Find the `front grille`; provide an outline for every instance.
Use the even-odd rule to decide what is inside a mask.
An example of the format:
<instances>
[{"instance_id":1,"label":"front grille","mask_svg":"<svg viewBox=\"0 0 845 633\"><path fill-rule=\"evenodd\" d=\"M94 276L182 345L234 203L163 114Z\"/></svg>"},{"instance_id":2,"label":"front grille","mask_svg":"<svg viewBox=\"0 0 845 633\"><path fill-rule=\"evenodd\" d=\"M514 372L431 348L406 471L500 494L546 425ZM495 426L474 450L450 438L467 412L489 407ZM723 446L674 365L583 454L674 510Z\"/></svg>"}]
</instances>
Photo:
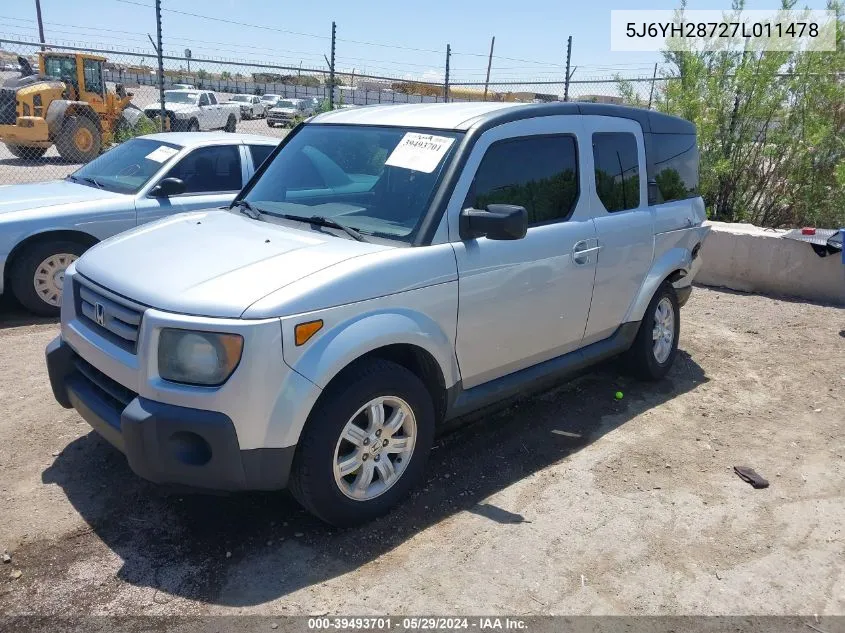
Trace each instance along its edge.
<instances>
[{"instance_id":1,"label":"front grille","mask_svg":"<svg viewBox=\"0 0 845 633\"><path fill-rule=\"evenodd\" d=\"M0 125L12 125L16 124L17 115L16 114L16 94L15 90L4 88L0 88Z\"/></svg>"},{"instance_id":2,"label":"front grille","mask_svg":"<svg viewBox=\"0 0 845 633\"><path fill-rule=\"evenodd\" d=\"M79 374L89 382L98 392L100 396L118 412L122 412L137 395L136 393L113 380L80 357L76 357L74 360L75 367Z\"/></svg>"},{"instance_id":3,"label":"front grille","mask_svg":"<svg viewBox=\"0 0 845 633\"><path fill-rule=\"evenodd\" d=\"M77 277L74 284L76 305L76 312L90 327L109 340L129 352L135 353L137 344L140 325L143 314L143 306L129 302L110 293L106 293L92 284Z\"/></svg>"}]
</instances>

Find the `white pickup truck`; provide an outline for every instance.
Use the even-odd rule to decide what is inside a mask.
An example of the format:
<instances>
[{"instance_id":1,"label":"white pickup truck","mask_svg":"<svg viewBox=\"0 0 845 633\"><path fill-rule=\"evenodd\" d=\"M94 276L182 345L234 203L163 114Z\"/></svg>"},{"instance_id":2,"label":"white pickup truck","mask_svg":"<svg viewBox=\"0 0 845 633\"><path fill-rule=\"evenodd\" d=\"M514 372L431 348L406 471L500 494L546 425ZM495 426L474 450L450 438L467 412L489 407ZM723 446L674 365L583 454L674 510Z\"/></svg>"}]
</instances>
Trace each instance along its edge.
<instances>
[{"instance_id":1,"label":"white pickup truck","mask_svg":"<svg viewBox=\"0 0 845 633\"><path fill-rule=\"evenodd\" d=\"M240 119L240 106L235 103L220 103L212 91L190 90L180 90L166 90L164 108L169 121L171 131L201 131L221 129L228 132L235 132L237 123ZM161 105L159 101L145 107L144 111L147 116L154 120L161 114Z\"/></svg>"}]
</instances>

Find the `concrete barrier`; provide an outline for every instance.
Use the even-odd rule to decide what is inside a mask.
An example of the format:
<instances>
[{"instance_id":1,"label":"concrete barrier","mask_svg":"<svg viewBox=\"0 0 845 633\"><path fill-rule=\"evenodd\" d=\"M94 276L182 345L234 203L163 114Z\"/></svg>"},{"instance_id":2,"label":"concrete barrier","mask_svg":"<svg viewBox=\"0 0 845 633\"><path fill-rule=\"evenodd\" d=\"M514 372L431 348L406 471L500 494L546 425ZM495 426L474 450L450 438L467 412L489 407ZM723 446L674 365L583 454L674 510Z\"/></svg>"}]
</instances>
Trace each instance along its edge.
<instances>
[{"instance_id":1,"label":"concrete barrier","mask_svg":"<svg viewBox=\"0 0 845 633\"><path fill-rule=\"evenodd\" d=\"M809 244L795 240L781 238L788 231L761 228L748 224L708 222L712 229L702 248L702 266L695 278L696 282L703 285L728 287L735 290L793 297L845 306L845 264L840 253L820 258Z\"/></svg>"}]
</instances>

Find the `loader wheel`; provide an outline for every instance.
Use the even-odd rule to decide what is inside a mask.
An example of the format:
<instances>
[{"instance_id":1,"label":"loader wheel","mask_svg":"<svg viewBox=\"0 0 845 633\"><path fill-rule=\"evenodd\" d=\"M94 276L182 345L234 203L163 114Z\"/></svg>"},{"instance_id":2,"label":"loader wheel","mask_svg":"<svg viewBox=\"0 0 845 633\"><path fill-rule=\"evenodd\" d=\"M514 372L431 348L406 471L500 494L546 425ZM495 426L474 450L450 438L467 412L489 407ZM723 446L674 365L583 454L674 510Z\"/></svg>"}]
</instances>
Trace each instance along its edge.
<instances>
[{"instance_id":1,"label":"loader wheel","mask_svg":"<svg viewBox=\"0 0 845 633\"><path fill-rule=\"evenodd\" d=\"M70 162L77 162L87 163L98 156L102 147L102 135L96 124L86 117L80 116L71 116L65 122L56 140L56 147L61 157Z\"/></svg>"},{"instance_id":2,"label":"loader wheel","mask_svg":"<svg viewBox=\"0 0 845 633\"><path fill-rule=\"evenodd\" d=\"M30 147L17 145L7 144L7 147L10 153L19 158L27 160L35 160L41 158L46 152L48 148Z\"/></svg>"}]
</instances>

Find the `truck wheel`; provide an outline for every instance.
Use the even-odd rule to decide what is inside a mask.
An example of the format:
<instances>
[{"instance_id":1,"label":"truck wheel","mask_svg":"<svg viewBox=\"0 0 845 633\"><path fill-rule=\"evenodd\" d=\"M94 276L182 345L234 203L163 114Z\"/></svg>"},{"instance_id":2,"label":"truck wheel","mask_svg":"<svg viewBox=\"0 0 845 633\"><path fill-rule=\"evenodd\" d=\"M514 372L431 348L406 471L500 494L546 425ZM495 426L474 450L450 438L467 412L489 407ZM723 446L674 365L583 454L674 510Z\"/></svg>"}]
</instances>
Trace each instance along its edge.
<instances>
[{"instance_id":1,"label":"truck wheel","mask_svg":"<svg viewBox=\"0 0 845 633\"><path fill-rule=\"evenodd\" d=\"M268 120L267 123L268 127L272 128L275 127L275 123L271 121Z\"/></svg>"},{"instance_id":2,"label":"truck wheel","mask_svg":"<svg viewBox=\"0 0 845 633\"><path fill-rule=\"evenodd\" d=\"M196 119L192 119L189 123L187 129L188 132L198 132L200 128L199 127L198 121Z\"/></svg>"},{"instance_id":3,"label":"truck wheel","mask_svg":"<svg viewBox=\"0 0 845 633\"><path fill-rule=\"evenodd\" d=\"M79 242L65 240L39 243L29 249L16 261L11 272L11 288L18 301L31 312L40 316L58 316L60 310L65 271L87 248Z\"/></svg>"},{"instance_id":4,"label":"truck wheel","mask_svg":"<svg viewBox=\"0 0 845 633\"><path fill-rule=\"evenodd\" d=\"M56 147L61 157L69 162L86 163L97 157L101 151L102 143L102 135L96 124L86 117L75 115L67 118L56 140Z\"/></svg>"},{"instance_id":5,"label":"truck wheel","mask_svg":"<svg viewBox=\"0 0 845 633\"><path fill-rule=\"evenodd\" d=\"M311 413L302 434L294 461L290 486L292 493L303 506L322 520L337 526L351 526L369 521L385 513L403 498L421 478L434 436L434 410L430 394L418 377L400 365L385 360L371 360L348 369L323 395Z\"/></svg>"},{"instance_id":6,"label":"truck wheel","mask_svg":"<svg viewBox=\"0 0 845 633\"><path fill-rule=\"evenodd\" d=\"M223 129L226 132L232 133L236 131L236 122L237 124L236 118L232 113L228 117L227 122Z\"/></svg>"},{"instance_id":7,"label":"truck wheel","mask_svg":"<svg viewBox=\"0 0 845 633\"><path fill-rule=\"evenodd\" d=\"M10 153L16 157L27 160L35 160L41 158L46 152L48 148L31 147L8 144L6 146Z\"/></svg>"},{"instance_id":8,"label":"truck wheel","mask_svg":"<svg viewBox=\"0 0 845 633\"><path fill-rule=\"evenodd\" d=\"M654 295L647 309L632 347L628 352L628 364L631 371L637 378L654 381L664 378L670 369L676 356L680 329L680 316L678 300L675 290L671 284L665 281Z\"/></svg>"}]
</instances>

